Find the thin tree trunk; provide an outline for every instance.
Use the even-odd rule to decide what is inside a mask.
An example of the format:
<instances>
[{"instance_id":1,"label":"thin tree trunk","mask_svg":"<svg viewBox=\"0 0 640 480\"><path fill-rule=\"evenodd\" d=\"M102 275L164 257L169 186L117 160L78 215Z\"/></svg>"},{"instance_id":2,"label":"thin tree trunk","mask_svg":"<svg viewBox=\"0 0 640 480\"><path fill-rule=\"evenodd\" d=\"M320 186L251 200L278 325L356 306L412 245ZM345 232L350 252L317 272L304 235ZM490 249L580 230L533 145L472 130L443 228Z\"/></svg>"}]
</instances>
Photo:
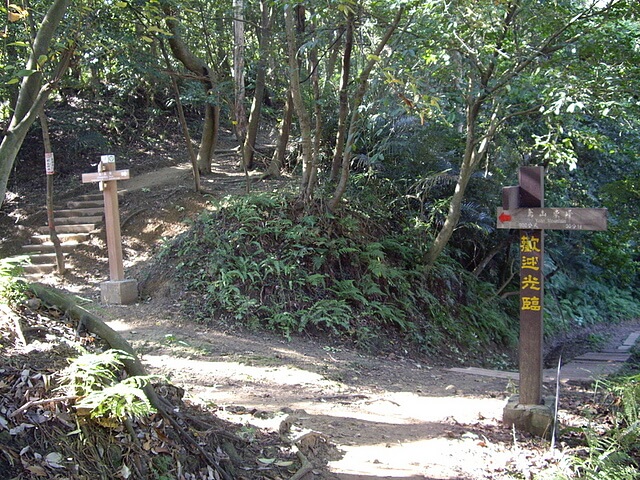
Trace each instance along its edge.
<instances>
[{"instance_id":1,"label":"thin tree trunk","mask_svg":"<svg viewBox=\"0 0 640 480\"><path fill-rule=\"evenodd\" d=\"M513 242L517 235L510 234L510 235L502 239L495 247L490 250L474 269L472 273L477 279L481 275L484 270L495 256L509 246Z\"/></svg>"},{"instance_id":2,"label":"thin tree trunk","mask_svg":"<svg viewBox=\"0 0 640 480\"><path fill-rule=\"evenodd\" d=\"M334 191L333 196L329 202L329 209L334 210L340 201L346 190L349 175L351 159L351 152L356 133L359 127L359 107L365 95L368 84L368 78L380 55L394 32L398 26L404 12L404 8L400 8L397 13L392 24L389 27L377 46L375 51L370 57L361 74L358 83L358 87L355 93L352 107L348 133L342 159L340 179Z\"/></svg>"},{"instance_id":3,"label":"thin tree trunk","mask_svg":"<svg viewBox=\"0 0 640 480\"><path fill-rule=\"evenodd\" d=\"M47 185L46 188L46 205L48 225L49 235L50 239L53 244L56 257L57 271L59 275L63 275L66 271L64 257L62 250L61 243L57 234L56 229L54 215L53 172L46 172ZM39 114L42 131L45 157L49 156L53 157L49 133L48 120L42 107Z\"/></svg>"},{"instance_id":4,"label":"thin tree trunk","mask_svg":"<svg viewBox=\"0 0 640 480\"><path fill-rule=\"evenodd\" d=\"M178 85L174 75L171 75L172 84L176 100L176 105L180 124L182 129L191 163L194 182L194 188L197 193L201 192L200 170L199 170L198 159L193 147L188 127L180 97L180 93Z\"/></svg>"},{"instance_id":5,"label":"thin tree trunk","mask_svg":"<svg viewBox=\"0 0 640 480\"><path fill-rule=\"evenodd\" d=\"M313 104L314 106L313 110L315 119L314 133L311 162L309 166L309 172L307 184L303 185L302 194L303 198L308 202L312 199L317 181L317 177L322 128L322 116L320 94L318 60L318 52L317 47L313 47L310 52L310 61L312 70L311 77L312 91L314 100ZM311 25L312 33L315 33L315 26Z\"/></svg>"},{"instance_id":6,"label":"thin tree trunk","mask_svg":"<svg viewBox=\"0 0 640 480\"><path fill-rule=\"evenodd\" d=\"M165 48L164 42L161 42L161 48L168 70L174 92L179 121L182 129L186 144L192 167L194 182L194 187L196 192L200 194L201 190L200 174L199 172L197 156L193 148L187 122L184 113L183 107L181 101L179 88L173 71L172 70L171 63Z\"/></svg>"},{"instance_id":7,"label":"thin tree trunk","mask_svg":"<svg viewBox=\"0 0 640 480\"><path fill-rule=\"evenodd\" d=\"M302 161L303 165L301 184L301 191L304 193L309 180L313 151L312 152L311 123L309 113L304 104L300 84L299 64L297 56L298 46L296 31L296 15L293 8L287 8L285 11L285 24L288 52L288 61L290 77L290 85L292 100L299 122L301 134Z\"/></svg>"},{"instance_id":8,"label":"thin tree trunk","mask_svg":"<svg viewBox=\"0 0 640 480\"><path fill-rule=\"evenodd\" d=\"M266 61L271 40L271 26L273 9L266 4L265 0L261 0L261 20L259 44L259 59L256 68L256 74L255 89L246 134L243 147L243 163L246 169L252 168L255 150L255 146L260 124L261 109L264 101L264 96L266 81Z\"/></svg>"},{"instance_id":9,"label":"thin tree trunk","mask_svg":"<svg viewBox=\"0 0 640 480\"><path fill-rule=\"evenodd\" d=\"M342 65L339 96L339 104L338 123L335 148L331 166L330 181L335 182L338 178L344 149L347 127L347 118L349 109L348 94L348 89L351 65L351 56L353 48L353 32L354 14L350 11L347 17L347 24L345 34L345 44Z\"/></svg>"},{"instance_id":10,"label":"thin tree trunk","mask_svg":"<svg viewBox=\"0 0 640 480\"><path fill-rule=\"evenodd\" d=\"M166 4L164 6L164 12L167 16L166 23L172 34L168 41L173 55L178 60L190 71L199 77L199 80L207 94L211 94L214 90L215 78L215 73L204 61L194 55L182 39L179 29L179 22L174 18L172 9ZM198 154L198 169L201 174L206 174L211 172L212 159L217 141L219 125L219 106L205 103L205 115L203 129L203 133Z\"/></svg>"},{"instance_id":11,"label":"thin tree trunk","mask_svg":"<svg viewBox=\"0 0 640 480\"><path fill-rule=\"evenodd\" d=\"M4 202L8 181L18 152L31 125L34 121L62 73L66 69L66 65L63 70L59 67L57 77L52 81L42 86L42 73L38 71L31 75L23 78L13 114L10 122L0 146L0 208ZM31 53L25 68L32 70L38 70L37 63L40 56L47 55L52 38L68 7L70 0L55 0L49 8L36 35ZM68 58L64 57L60 64L66 61L68 66Z\"/></svg>"},{"instance_id":12,"label":"thin tree trunk","mask_svg":"<svg viewBox=\"0 0 640 480\"><path fill-rule=\"evenodd\" d=\"M330 47L330 51L327 59L325 63L325 69L322 90L324 95L331 95L334 90L332 79L333 79L335 73L335 69L341 49L342 43L341 39L345 32L345 27L340 26L334 35L335 37Z\"/></svg>"},{"instance_id":13,"label":"thin tree trunk","mask_svg":"<svg viewBox=\"0 0 640 480\"><path fill-rule=\"evenodd\" d=\"M233 35L234 39L233 56L234 97L234 109L235 129L236 137L240 144L243 145L246 133L247 125L247 121L245 107L245 77L244 72L245 60L244 56L245 46L244 17L244 0L233 0ZM250 168L245 163L245 168Z\"/></svg>"},{"instance_id":14,"label":"thin tree trunk","mask_svg":"<svg viewBox=\"0 0 640 480\"><path fill-rule=\"evenodd\" d=\"M481 98L472 102L467 108L466 123L467 130L465 150L463 159L455 189L449 206L449 210L443 226L425 256L425 260L428 265L433 265L448 243L459 221L462 205L469 180L479 164L486 154L489 144L494 137L499 124L496 111L492 115L489 126L484 136L479 141L476 131L480 110L485 100Z\"/></svg>"},{"instance_id":15,"label":"thin tree trunk","mask_svg":"<svg viewBox=\"0 0 640 480\"><path fill-rule=\"evenodd\" d=\"M268 169L262 178L268 178L272 177L277 178L281 178L281 170L284 163L289 138L293 115L293 102L290 90L289 90L285 104L275 151Z\"/></svg>"}]
</instances>

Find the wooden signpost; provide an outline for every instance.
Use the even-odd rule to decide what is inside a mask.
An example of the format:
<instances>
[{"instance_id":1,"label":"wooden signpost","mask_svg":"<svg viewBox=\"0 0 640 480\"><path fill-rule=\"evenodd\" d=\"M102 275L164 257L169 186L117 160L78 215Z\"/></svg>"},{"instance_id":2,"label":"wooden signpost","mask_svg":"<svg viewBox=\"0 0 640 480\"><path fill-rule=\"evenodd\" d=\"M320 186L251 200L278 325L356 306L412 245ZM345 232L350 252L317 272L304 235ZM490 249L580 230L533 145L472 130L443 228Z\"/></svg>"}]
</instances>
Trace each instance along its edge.
<instances>
[{"instance_id":1,"label":"wooden signpost","mask_svg":"<svg viewBox=\"0 0 640 480\"><path fill-rule=\"evenodd\" d=\"M518 229L520 242L520 292L519 395L516 406L511 410L505 409L505 422L540 435L544 429L544 420L541 427L532 426L532 412L525 406L536 406L543 405L542 393L543 361L544 261L544 229L581 230L605 230L607 223L606 209L558 208L544 208L544 167L521 167L519 171L519 186L503 188L503 207L498 209L497 227L505 229ZM553 417L551 411L549 417Z\"/></svg>"},{"instance_id":2,"label":"wooden signpost","mask_svg":"<svg viewBox=\"0 0 640 480\"><path fill-rule=\"evenodd\" d=\"M129 170L115 170L115 155L102 155L98 168L98 172L82 174L82 183L99 183L104 197L105 219L105 225L109 263L110 281L101 283L101 297L103 303L116 304L129 304L135 302L138 296L136 280L130 279L124 279L124 272L117 188L117 181L129 179Z\"/></svg>"}]
</instances>

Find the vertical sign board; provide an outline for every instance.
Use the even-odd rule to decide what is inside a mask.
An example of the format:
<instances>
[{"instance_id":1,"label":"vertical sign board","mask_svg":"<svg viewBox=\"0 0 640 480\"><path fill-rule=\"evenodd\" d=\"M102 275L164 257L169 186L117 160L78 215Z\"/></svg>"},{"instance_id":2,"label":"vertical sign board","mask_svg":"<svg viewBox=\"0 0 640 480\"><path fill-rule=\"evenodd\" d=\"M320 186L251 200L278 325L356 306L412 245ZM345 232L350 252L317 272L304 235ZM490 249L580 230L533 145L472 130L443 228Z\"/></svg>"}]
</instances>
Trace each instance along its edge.
<instances>
[{"instance_id":1,"label":"vertical sign board","mask_svg":"<svg viewBox=\"0 0 640 480\"><path fill-rule=\"evenodd\" d=\"M544 229L575 230L607 230L607 209L569 208L544 208L544 167L521 167L519 173L519 186L503 187L503 207L498 209L498 228L519 229L520 251L520 339L519 358L520 380L520 405L540 405L542 401L543 340L544 282L543 268L544 262Z\"/></svg>"},{"instance_id":2,"label":"vertical sign board","mask_svg":"<svg viewBox=\"0 0 640 480\"><path fill-rule=\"evenodd\" d=\"M544 230L520 230L520 251L521 255L520 270L520 337L519 363L520 375L520 403L526 405L536 405L541 403L543 360L543 315L544 299L543 295L544 281L543 273L544 255Z\"/></svg>"}]
</instances>

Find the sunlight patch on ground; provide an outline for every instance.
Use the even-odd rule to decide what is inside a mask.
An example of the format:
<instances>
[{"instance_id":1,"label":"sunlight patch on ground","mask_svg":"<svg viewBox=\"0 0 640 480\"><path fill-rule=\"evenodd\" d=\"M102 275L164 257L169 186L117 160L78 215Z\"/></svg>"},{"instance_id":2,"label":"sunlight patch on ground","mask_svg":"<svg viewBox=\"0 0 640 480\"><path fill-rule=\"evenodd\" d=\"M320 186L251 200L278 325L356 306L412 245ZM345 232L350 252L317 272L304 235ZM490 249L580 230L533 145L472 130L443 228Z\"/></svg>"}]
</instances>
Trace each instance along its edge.
<instances>
[{"instance_id":1,"label":"sunlight patch on ground","mask_svg":"<svg viewBox=\"0 0 640 480\"><path fill-rule=\"evenodd\" d=\"M340 449L344 451L344 456L340 460L329 462L329 469L339 477L350 478L357 476L361 478L426 478L437 480L467 478L476 471L480 479L489 467L500 468L511 460L512 453L496 445L487 445L483 440L472 437L459 439L445 439L439 438L422 440L405 443L382 443L373 445L351 446L341 446ZM493 461L493 465L486 463Z\"/></svg>"},{"instance_id":2,"label":"sunlight patch on ground","mask_svg":"<svg viewBox=\"0 0 640 480\"><path fill-rule=\"evenodd\" d=\"M131 324L121 320L113 320L111 321L105 322L109 327L118 332L127 332L133 329L133 327Z\"/></svg>"},{"instance_id":3,"label":"sunlight patch on ground","mask_svg":"<svg viewBox=\"0 0 640 480\"><path fill-rule=\"evenodd\" d=\"M313 358L305 354L292 349L280 348L272 348L275 353L281 354L287 357L293 358L305 361L313 360Z\"/></svg>"},{"instance_id":4,"label":"sunlight patch on ground","mask_svg":"<svg viewBox=\"0 0 640 480\"><path fill-rule=\"evenodd\" d=\"M394 416L394 410L398 410L401 405L401 411L396 413L402 418L409 422L438 422L446 420L463 424L472 424L481 420L500 418L505 401L496 399L465 397L432 397L422 396L409 392L387 392L380 397L385 401L371 402L367 405L367 410L375 414L383 416Z\"/></svg>"},{"instance_id":5,"label":"sunlight patch on ground","mask_svg":"<svg viewBox=\"0 0 640 480\"><path fill-rule=\"evenodd\" d=\"M155 189L162 184L168 183L168 177L173 178L178 178L188 175L191 168L191 163L183 163L178 165L163 168L155 171L153 175L144 175L136 176L134 171L131 175L130 179L119 183L118 188L120 194L145 188Z\"/></svg>"},{"instance_id":6,"label":"sunlight patch on ground","mask_svg":"<svg viewBox=\"0 0 640 480\"><path fill-rule=\"evenodd\" d=\"M289 367L257 367L235 362L213 362L188 359L163 355L145 355L142 362L156 369L168 372L178 370L182 376L187 372L193 373L191 380L196 380L196 376L201 376L205 375L214 376L217 382L225 382L231 380L236 380L260 382L268 381L273 383L274 387L281 386L307 384L315 384L326 382L321 375L310 372Z\"/></svg>"}]
</instances>

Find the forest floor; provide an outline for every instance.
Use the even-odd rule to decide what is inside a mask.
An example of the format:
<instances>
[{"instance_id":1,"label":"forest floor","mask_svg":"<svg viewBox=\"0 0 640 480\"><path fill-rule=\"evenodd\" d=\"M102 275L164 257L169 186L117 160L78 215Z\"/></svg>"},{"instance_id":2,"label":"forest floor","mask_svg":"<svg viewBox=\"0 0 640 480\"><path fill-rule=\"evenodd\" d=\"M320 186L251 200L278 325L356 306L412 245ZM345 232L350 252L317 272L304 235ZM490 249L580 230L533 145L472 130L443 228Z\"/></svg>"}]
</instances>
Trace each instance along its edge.
<instances>
[{"instance_id":1,"label":"forest floor","mask_svg":"<svg viewBox=\"0 0 640 480\"><path fill-rule=\"evenodd\" d=\"M150 373L165 375L175 385L183 388L188 402L214 410L217 416L243 426L246 431L267 430L306 433L315 468L304 479L374 480L384 478L407 479L482 479L531 478L539 472L566 471L568 454L575 447L573 434L560 435L554 448L546 441L505 428L501 422L503 406L518 387L510 380L452 372L437 359L410 357L400 344L393 355L375 356L316 338L296 337L289 340L267 333L219 331L181 317L171 278L154 279L141 283L142 301L127 306L99 305L99 283L109 275L103 231L92 243L79 249L69 260L70 271L63 277L49 276L42 281L91 301L89 308L132 344ZM132 170L132 179L120 183L122 231L127 278L149 277L148 261L164 242L185 230L190 219L206 206L207 196L218 197L245 192L247 177L236 168L237 157L230 146L226 154L218 156L212 174L202 179L206 194L194 194L188 162L172 161L144 174ZM564 426L582 425L582 415L596 400L595 386L566 383L559 387L559 419ZM28 231L44 218L22 204L0 220L16 234L4 236L0 251L8 251L24 240ZM640 330L638 321L608 328L601 347L618 345L632 331ZM251 189L276 189L292 180L282 180L251 183ZM554 395L555 385L545 384L545 394Z\"/></svg>"}]
</instances>

